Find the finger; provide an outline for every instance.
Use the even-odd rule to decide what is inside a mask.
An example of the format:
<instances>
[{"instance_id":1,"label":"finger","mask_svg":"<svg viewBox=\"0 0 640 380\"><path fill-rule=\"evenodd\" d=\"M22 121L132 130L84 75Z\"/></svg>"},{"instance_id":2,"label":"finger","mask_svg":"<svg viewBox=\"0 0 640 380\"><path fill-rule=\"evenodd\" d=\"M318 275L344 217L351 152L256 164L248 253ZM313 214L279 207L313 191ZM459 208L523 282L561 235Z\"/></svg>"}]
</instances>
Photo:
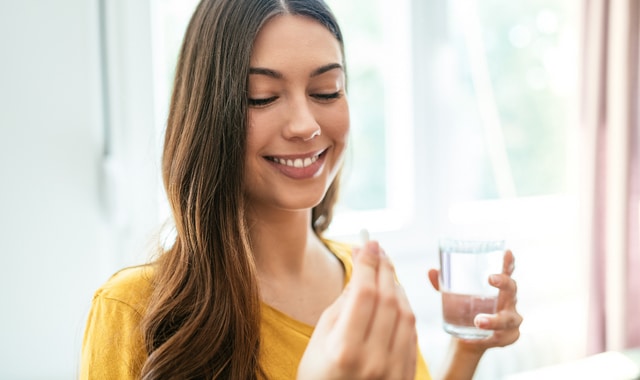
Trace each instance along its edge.
<instances>
[{"instance_id":1,"label":"finger","mask_svg":"<svg viewBox=\"0 0 640 380\"><path fill-rule=\"evenodd\" d=\"M522 316L515 311L510 311L506 310L495 314L478 314L474 319L474 323L476 327L489 330L501 331L518 330L523 320Z\"/></svg>"},{"instance_id":2,"label":"finger","mask_svg":"<svg viewBox=\"0 0 640 380\"><path fill-rule=\"evenodd\" d=\"M377 275L380 259L379 250L379 246L377 242L370 242L363 246L353 263L353 274L348 286L349 290L344 300L343 311L336 322L336 329L345 337L346 341L358 344L363 342L368 331L369 331L377 296Z\"/></svg>"},{"instance_id":3,"label":"finger","mask_svg":"<svg viewBox=\"0 0 640 380\"><path fill-rule=\"evenodd\" d=\"M503 268L502 273L511 276L513 273L515 269L515 258L512 252L513 251L507 250L505 253L503 260Z\"/></svg>"},{"instance_id":4,"label":"finger","mask_svg":"<svg viewBox=\"0 0 640 380\"><path fill-rule=\"evenodd\" d=\"M352 259L354 262L359 254L360 254L361 248L357 247L353 247L352 250Z\"/></svg>"},{"instance_id":5,"label":"finger","mask_svg":"<svg viewBox=\"0 0 640 380\"><path fill-rule=\"evenodd\" d=\"M515 309L505 310L500 311L496 314L478 314L474 319L474 326L487 330L493 330L493 334L489 337L485 339L476 341L466 341L467 344L477 347L491 348L492 347L503 347L511 344L518 340L520 335L520 328L523 318Z\"/></svg>"},{"instance_id":6,"label":"finger","mask_svg":"<svg viewBox=\"0 0 640 380\"><path fill-rule=\"evenodd\" d=\"M402 367L399 373L402 375L401 379L413 379L415 375L417 355L417 342L416 319L404 290L400 285L396 285L399 304L399 312L398 312L396 332L391 343L391 352L390 359L391 363L402 363Z\"/></svg>"},{"instance_id":7,"label":"finger","mask_svg":"<svg viewBox=\"0 0 640 380\"><path fill-rule=\"evenodd\" d=\"M435 290L439 291L439 271L436 269L430 269L428 272L428 277L431 284Z\"/></svg>"},{"instance_id":8,"label":"finger","mask_svg":"<svg viewBox=\"0 0 640 380\"><path fill-rule=\"evenodd\" d=\"M497 309L501 310L509 308L514 309L517 302L517 284L515 280L508 275L504 274L494 274L489 277L489 281L491 285L499 289L498 302Z\"/></svg>"},{"instance_id":9,"label":"finger","mask_svg":"<svg viewBox=\"0 0 640 380\"><path fill-rule=\"evenodd\" d=\"M394 269L390 261L386 256L381 256L378 273L377 289L378 293L376 306L374 310L373 319L371 329L366 339L371 348L375 350L382 350L383 357L379 358L383 360L386 355L391 344L391 339L395 332L397 318L400 307L400 301L398 298L394 273Z\"/></svg>"},{"instance_id":10,"label":"finger","mask_svg":"<svg viewBox=\"0 0 640 380\"><path fill-rule=\"evenodd\" d=\"M412 380L415 378L415 374L417 369L417 363L418 343L417 332L413 337L411 346L407 349L407 353L405 356L407 359L405 363L405 367L404 374L402 379Z\"/></svg>"}]
</instances>

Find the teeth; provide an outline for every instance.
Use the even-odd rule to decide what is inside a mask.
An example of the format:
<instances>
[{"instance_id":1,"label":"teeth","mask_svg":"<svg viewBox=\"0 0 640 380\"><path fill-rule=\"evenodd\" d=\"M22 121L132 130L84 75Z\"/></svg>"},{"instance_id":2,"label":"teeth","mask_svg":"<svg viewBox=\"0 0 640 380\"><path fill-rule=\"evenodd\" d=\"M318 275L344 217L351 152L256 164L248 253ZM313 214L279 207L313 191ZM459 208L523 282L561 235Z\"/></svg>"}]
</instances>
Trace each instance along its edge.
<instances>
[{"instance_id":1,"label":"teeth","mask_svg":"<svg viewBox=\"0 0 640 380\"><path fill-rule=\"evenodd\" d=\"M298 168L304 168L309 166L314 163L318 160L319 154L318 156L308 157L304 159L299 158L294 160L288 159L288 160L280 158L274 157L271 159L275 162L286 166Z\"/></svg>"}]
</instances>

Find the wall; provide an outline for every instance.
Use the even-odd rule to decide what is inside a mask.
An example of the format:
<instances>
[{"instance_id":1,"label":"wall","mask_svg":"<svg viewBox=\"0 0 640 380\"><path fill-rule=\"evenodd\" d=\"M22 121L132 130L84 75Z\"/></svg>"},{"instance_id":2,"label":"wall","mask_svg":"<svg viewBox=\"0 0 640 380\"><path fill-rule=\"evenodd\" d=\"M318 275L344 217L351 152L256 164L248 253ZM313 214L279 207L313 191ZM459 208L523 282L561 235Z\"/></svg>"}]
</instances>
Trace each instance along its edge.
<instances>
[{"instance_id":1,"label":"wall","mask_svg":"<svg viewBox=\"0 0 640 380\"><path fill-rule=\"evenodd\" d=\"M149 49L135 49L137 40L150 37L148 17L131 17L145 3L123 7L124 1L107 1L111 21L122 24L120 28L110 28L106 37L131 41L108 55L114 66L102 66L100 36L100 2L83 0L1 0L0 5L0 199L0 358L0 379L68 379L76 377L82 333L93 292L117 267L143 259L144 242L139 238L155 219L156 182L139 173L157 173L148 169L156 155L151 111L152 98L144 99L150 92L151 75L134 77L116 66L138 58L150 59ZM150 133L143 146L130 146L120 143L133 123L138 123L137 133ZM136 155L148 158L143 164L120 165ZM128 197L106 197L100 189L111 189ZM106 103L103 94L107 88L116 99ZM121 86L108 86L109 81L121 81Z\"/></svg>"}]
</instances>

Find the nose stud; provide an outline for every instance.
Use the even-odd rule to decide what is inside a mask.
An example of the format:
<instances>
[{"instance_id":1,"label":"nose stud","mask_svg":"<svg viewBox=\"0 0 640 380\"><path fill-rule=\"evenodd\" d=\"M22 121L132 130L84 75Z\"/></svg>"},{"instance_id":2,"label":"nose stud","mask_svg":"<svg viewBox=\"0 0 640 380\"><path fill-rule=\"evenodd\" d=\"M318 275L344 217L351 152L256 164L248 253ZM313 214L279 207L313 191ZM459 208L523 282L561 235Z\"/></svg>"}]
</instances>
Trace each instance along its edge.
<instances>
[{"instance_id":1,"label":"nose stud","mask_svg":"<svg viewBox=\"0 0 640 380\"><path fill-rule=\"evenodd\" d=\"M312 133L310 137L303 139L303 141L307 142L312 140L321 134L321 130L319 128Z\"/></svg>"}]
</instances>

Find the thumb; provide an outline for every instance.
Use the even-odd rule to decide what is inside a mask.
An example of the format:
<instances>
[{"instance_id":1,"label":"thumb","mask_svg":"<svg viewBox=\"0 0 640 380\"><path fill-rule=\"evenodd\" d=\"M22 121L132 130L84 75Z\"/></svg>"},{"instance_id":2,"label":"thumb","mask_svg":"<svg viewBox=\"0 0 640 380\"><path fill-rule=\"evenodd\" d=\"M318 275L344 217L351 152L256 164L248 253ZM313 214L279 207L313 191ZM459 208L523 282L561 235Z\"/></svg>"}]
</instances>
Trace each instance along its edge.
<instances>
[{"instance_id":1,"label":"thumb","mask_svg":"<svg viewBox=\"0 0 640 380\"><path fill-rule=\"evenodd\" d=\"M435 269L430 269L428 272L428 277L431 284L435 290L439 291L439 271Z\"/></svg>"},{"instance_id":2,"label":"thumb","mask_svg":"<svg viewBox=\"0 0 640 380\"><path fill-rule=\"evenodd\" d=\"M346 295L349 289L349 286L347 286L336 300L324 310L319 319L316 325L315 330L328 330L332 328L340 315L343 309L345 301Z\"/></svg>"}]
</instances>

